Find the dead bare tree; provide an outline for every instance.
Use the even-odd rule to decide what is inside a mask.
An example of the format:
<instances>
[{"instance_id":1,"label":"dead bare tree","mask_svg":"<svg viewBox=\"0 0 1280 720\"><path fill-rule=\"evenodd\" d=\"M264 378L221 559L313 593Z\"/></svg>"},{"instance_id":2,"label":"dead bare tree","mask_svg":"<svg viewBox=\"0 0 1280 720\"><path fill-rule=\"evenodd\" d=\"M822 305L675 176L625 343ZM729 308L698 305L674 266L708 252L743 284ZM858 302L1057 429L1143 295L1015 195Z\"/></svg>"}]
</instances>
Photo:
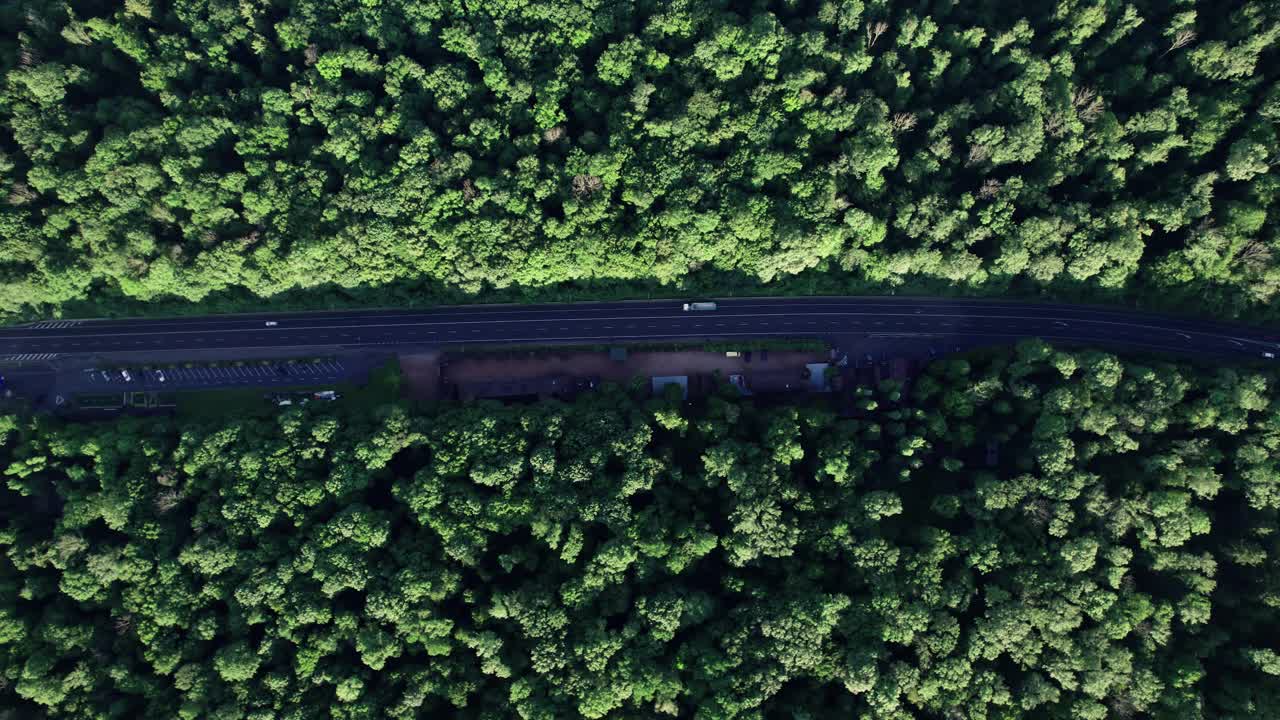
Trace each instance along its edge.
<instances>
[{"instance_id":1,"label":"dead bare tree","mask_svg":"<svg viewBox=\"0 0 1280 720\"><path fill-rule=\"evenodd\" d=\"M22 182L15 182L10 191L7 197L7 202L11 205L20 205L25 204L35 199L37 195L29 186Z\"/></svg>"},{"instance_id":2,"label":"dead bare tree","mask_svg":"<svg viewBox=\"0 0 1280 720\"><path fill-rule=\"evenodd\" d=\"M49 31L51 27L50 18L45 14L38 11L37 6L28 8L25 13L25 18L28 28L39 31Z\"/></svg>"},{"instance_id":3,"label":"dead bare tree","mask_svg":"<svg viewBox=\"0 0 1280 720\"><path fill-rule=\"evenodd\" d=\"M464 200L468 202L472 201L477 196L477 192L470 178L464 178L462 185L462 189Z\"/></svg>"},{"instance_id":4,"label":"dead bare tree","mask_svg":"<svg viewBox=\"0 0 1280 720\"><path fill-rule=\"evenodd\" d=\"M1174 36L1169 47L1159 56L1162 57L1173 51L1184 47L1191 43L1197 36L1195 31L1189 28L1185 28L1177 32Z\"/></svg>"},{"instance_id":5,"label":"dead bare tree","mask_svg":"<svg viewBox=\"0 0 1280 720\"><path fill-rule=\"evenodd\" d=\"M982 199L992 199L998 194L1003 184L997 178L987 178L981 187L978 192L978 197Z\"/></svg>"},{"instance_id":6,"label":"dead bare tree","mask_svg":"<svg viewBox=\"0 0 1280 720\"><path fill-rule=\"evenodd\" d=\"M574 195L580 198L589 196L599 191L603 188L603 182L601 178L593 175L585 174L579 174L574 176L572 183L572 187Z\"/></svg>"},{"instance_id":7,"label":"dead bare tree","mask_svg":"<svg viewBox=\"0 0 1280 720\"><path fill-rule=\"evenodd\" d=\"M1077 110L1093 101L1097 94L1095 89L1087 86L1081 86L1073 90L1071 103Z\"/></svg>"},{"instance_id":8,"label":"dead bare tree","mask_svg":"<svg viewBox=\"0 0 1280 720\"><path fill-rule=\"evenodd\" d=\"M164 514L174 509L181 503L184 498L183 494L179 491L175 489L167 489L157 494L153 502L153 506L158 514Z\"/></svg>"},{"instance_id":9,"label":"dead bare tree","mask_svg":"<svg viewBox=\"0 0 1280 720\"><path fill-rule=\"evenodd\" d=\"M55 543L54 547L60 560L65 562L79 553L88 548L88 543L78 534L71 533L60 536Z\"/></svg>"},{"instance_id":10,"label":"dead bare tree","mask_svg":"<svg viewBox=\"0 0 1280 720\"><path fill-rule=\"evenodd\" d=\"M1112 716L1120 720L1128 720L1133 717L1137 711L1137 707L1133 700L1128 694L1108 698L1105 703L1111 712Z\"/></svg>"},{"instance_id":11,"label":"dead bare tree","mask_svg":"<svg viewBox=\"0 0 1280 720\"><path fill-rule=\"evenodd\" d=\"M41 58L39 51L27 46L22 46L18 52L18 64L22 67L31 67L40 64Z\"/></svg>"},{"instance_id":12,"label":"dead bare tree","mask_svg":"<svg viewBox=\"0 0 1280 720\"><path fill-rule=\"evenodd\" d=\"M548 144L553 144L561 139L566 133L566 129L562 126L557 125L547 129L543 134L543 141Z\"/></svg>"},{"instance_id":13,"label":"dead bare tree","mask_svg":"<svg viewBox=\"0 0 1280 720\"><path fill-rule=\"evenodd\" d=\"M1035 497L1028 500L1023 503L1022 509L1032 523L1038 526L1043 526L1047 524L1052 517L1052 509L1048 500L1042 497Z\"/></svg>"},{"instance_id":14,"label":"dead bare tree","mask_svg":"<svg viewBox=\"0 0 1280 720\"><path fill-rule=\"evenodd\" d=\"M60 31L60 35L69 42L80 45L88 45L92 44L92 39L84 23L72 18Z\"/></svg>"},{"instance_id":15,"label":"dead bare tree","mask_svg":"<svg viewBox=\"0 0 1280 720\"><path fill-rule=\"evenodd\" d=\"M979 164L990 158L991 154L991 149L987 146L982 144L970 145L966 165L971 166Z\"/></svg>"},{"instance_id":16,"label":"dead bare tree","mask_svg":"<svg viewBox=\"0 0 1280 720\"><path fill-rule=\"evenodd\" d=\"M878 40L888 29L888 24L884 21L877 21L875 22L867 22L865 28L868 48L873 47Z\"/></svg>"},{"instance_id":17,"label":"dead bare tree","mask_svg":"<svg viewBox=\"0 0 1280 720\"><path fill-rule=\"evenodd\" d=\"M890 124L895 133L899 133L908 131L915 127L917 123L917 117L912 113L897 113L890 119Z\"/></svg>"},{"instance_id":18,"label":"dead bare tree","mask_svg":"<svg viewBox=\"0 0 1280 720\"><path fill-rule=\"evenodd\" d=\"M1065 120L1060 112L1055 111L1044 116L1043 124L1045 132L1052 137L1061 137L1066 131Z\"/></svg>"},{"instance_id":19,"label":"dead bare tree","mask_svg":"<svg viewBox=\"0 0 1280 720\"><path fill-rule=\"evenodd\" d=\"M319 60L319 52L317 44L312 43L307 46L304 51L304 60L306 65L309 66L313 65Z\"/></svg>"},{"instance_id":20,"label":"dead bare tree","mask_svg":"<svg viewBox=\"0 0 1280 720\"><path fill-rule=\"evenodd\" d=\"M1072 93L1072 104L1081 120L1085 122L1090 122L1096 119L1101 113L1104 107L1103 99L1098 96L1095 89L1086 86L1077 88Z\"/></svg>"},{"instance_id":21,"label":"dead bare tree","mask_svg":"<svg viewBox=\"0 0 1280 720\"><path fill-rule=\"evenodd\" d=\"M1237 262L1251 269L1255 269L1264 268L1269 265L1272 254L1271 249L1263 242L1259 240L1253 240L1242 248L1235 258Z\"/></svg>"}]
</instances>

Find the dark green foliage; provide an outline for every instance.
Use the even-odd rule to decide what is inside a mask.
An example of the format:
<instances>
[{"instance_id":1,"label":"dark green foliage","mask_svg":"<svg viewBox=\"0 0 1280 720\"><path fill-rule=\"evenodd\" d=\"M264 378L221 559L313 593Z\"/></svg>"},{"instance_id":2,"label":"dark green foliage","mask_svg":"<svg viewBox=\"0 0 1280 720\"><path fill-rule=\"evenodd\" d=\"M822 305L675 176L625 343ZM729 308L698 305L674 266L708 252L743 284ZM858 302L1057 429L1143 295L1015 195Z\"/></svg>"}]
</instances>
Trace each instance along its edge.
<instances>
[{"instance_id":1,"label":"dark green foliage","mask_svg":"<svg viewBox=\"0 0 1280 720\"><path fill-rule=\"evenodd\" d=\"M695 406L608 389L576 403L510 407L482 404L417 417L394 405L375 413L314 406L260 420L63 425L46 420L4 419L0 431L9 490L0 495L0 704L26 717L125 718L637 718L641 717L748 718L1260 718L1280 715L1277 510L1280 506L1280 405L1271 376L1131 363L1098 352L1066 353L1033 342L1008 355L936 363L902 402L865 390L856 420L811 407L760 408L726 394ZM987 442L997 443L998 462L988 464Z\"/></svg>"},{"instance_id":2,"label":"dark green foliage","mask_svg":"<svg viewBox=\"0 0 1280 720\"><path fill-rule=\"evenodd\" d=\"M946 285L953 292L1037 291L1097 297L1139 296L1237 314L1267 305L1280 287L1275 215L1280 88L1276 85L1280 5L1262 0L1223 2L863 2L859 0L611 3L575 0L393 1L267 0L4 0L0 19L0 313L114 298L201 301L228 291L266 297L301 288L404 288L406 284L468 292L574 283L674 282L708 277L780 283L800 272L833 290Z\"/></svg>"}]
</instances>

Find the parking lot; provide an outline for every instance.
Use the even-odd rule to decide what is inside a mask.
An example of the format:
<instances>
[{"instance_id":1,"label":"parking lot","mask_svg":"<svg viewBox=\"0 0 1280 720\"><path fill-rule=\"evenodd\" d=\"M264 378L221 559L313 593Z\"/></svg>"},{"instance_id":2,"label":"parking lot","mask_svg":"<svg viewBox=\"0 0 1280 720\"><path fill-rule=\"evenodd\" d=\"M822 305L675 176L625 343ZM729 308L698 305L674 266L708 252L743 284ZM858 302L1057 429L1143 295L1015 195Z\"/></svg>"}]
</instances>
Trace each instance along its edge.
<instances>
[{"instance_id":1,"label":"parking lot","mask_svg":"<svg viewBox=\"0 0 1280 720\"><path fill-rule=\"evenodd\" d=\"M341 360L326 360L261 364L247 364L239 366L196 366L192 367L87 369L83 370L84 378L91 386L102 388L137 389L166 389L274 385L307 385L340 381L349 374Z\"/></svg>"}]
</instances>

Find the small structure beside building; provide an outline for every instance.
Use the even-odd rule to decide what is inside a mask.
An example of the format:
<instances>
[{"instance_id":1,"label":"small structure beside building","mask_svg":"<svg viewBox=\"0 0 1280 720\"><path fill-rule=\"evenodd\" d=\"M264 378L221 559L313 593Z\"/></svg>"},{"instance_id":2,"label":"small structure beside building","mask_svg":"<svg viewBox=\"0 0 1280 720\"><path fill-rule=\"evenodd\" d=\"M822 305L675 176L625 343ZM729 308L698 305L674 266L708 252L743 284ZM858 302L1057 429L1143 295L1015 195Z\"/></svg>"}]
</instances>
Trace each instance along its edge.
<instances>
[{"instance_id":1,"label":"small structure beside building","mask_svg":"<svg viewBox=\"0 0 1280 720\"><path fill-rule=\"evenodd\" d=\"M805 369L808 374L809 388L809 392L830 392L830 386L828 372L831 367L830 363L809 363L805 365Z\"/></svg>"},{"instance_id":2,"label":"small structure beside building","mask_svg":"<svg viewBox=\"0 0 1280 720\"><path fill-rule=\"evenodd\" d=\"M295 405L303 405L313 400L330 402L341 399L342 395L332 390L324 390L312 392L287 392L267 394L264 397L278 406L283 407Z\"/></svg>"}]
</instances>

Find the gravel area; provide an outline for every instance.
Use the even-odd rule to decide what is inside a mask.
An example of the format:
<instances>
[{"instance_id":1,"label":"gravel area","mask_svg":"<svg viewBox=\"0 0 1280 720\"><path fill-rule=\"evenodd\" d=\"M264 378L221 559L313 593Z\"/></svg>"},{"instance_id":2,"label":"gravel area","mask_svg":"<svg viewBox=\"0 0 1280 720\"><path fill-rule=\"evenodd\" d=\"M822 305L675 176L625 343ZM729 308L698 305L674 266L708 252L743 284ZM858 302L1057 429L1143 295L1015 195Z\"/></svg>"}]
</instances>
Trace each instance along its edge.
<instances>
[{"instance_id":1,"label":"gravel area","mask_svg":"<svg viewBox=\"0 0 1280 720\"><path fill-rule=\"evenodd\" d=\"M534 378L561 375L575 377L598 377L603 380L626 381L633 377L710 374L717 370L725 375L750 371L798 369L809 363L828 361L827 352L771 351L754 351L749 362L745 356L735 358L726 356L724 352L687 351L665 352L631 352L625 361L614 361L604 352L521 353L515 352L498 356L461 354L445 356L442 377L448 383L477 382L497 379Z\"/></svg>"}]
</instances>

